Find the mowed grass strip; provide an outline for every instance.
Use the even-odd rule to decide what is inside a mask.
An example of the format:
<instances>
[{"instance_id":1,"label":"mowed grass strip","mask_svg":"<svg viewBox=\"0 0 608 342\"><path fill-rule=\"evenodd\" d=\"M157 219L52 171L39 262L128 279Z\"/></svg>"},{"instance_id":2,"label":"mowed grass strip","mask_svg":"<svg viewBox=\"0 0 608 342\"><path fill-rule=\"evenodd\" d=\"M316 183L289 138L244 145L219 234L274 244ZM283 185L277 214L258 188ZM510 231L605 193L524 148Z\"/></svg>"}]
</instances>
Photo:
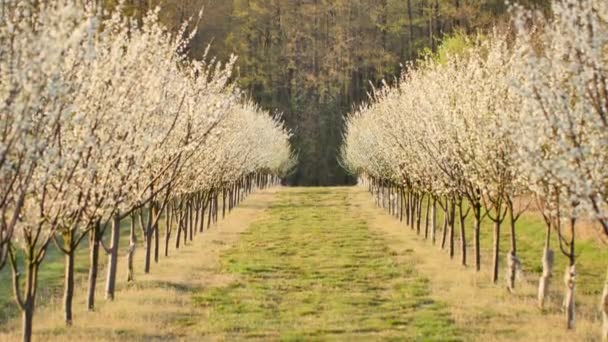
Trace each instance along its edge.
<instances>
[{"instance_id":1,"label":"mowed grass strip","mask_svg":"<svg viewBox=\"0 0 608 342\"><path fill-rule=\"evenodd\" d=\"M289 189L280 193L278 201L271 207L268 217L252 226L236 246L222 255L222 269L237 279L227 286L203 290L195 296L193 301L207 312L202 320L191 325L205 336L232 340L248 338L294 340L360 340L379 339L439 341L461 340L459 332L453 325L447 307L430 299L426 279L416 272L412 264L398 264L382 237L370 232L365 220L348 201L349 189Z\"/></svg>"}]
</instances>

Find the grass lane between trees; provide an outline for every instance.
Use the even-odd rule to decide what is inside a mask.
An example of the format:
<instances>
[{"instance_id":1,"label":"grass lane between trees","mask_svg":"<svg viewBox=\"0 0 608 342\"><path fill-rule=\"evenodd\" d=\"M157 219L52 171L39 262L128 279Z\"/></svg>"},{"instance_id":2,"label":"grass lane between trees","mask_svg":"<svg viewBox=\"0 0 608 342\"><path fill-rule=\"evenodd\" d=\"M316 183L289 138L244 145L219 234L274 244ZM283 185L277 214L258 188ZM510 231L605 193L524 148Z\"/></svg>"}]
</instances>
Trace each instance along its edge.
<instances>
[{"instance_id":1,"label":"grass lane between trees","mask_svg":"<svg viewBox=\"0 0 608 342\"><path fill-rule=\"evenodd\" d=\"M484 250L484 268L478 274L473 267L464 268L442 251L373 204L373 200L363 187L348 188L279 188L252 195L224 221L153 267L151 275L142 275L143 254L140 248L136 254L136 282L127 285L124 259L120 259L119 289L115 303L106 303L99 292L99 305L95 313L86 312L84 280L76 293L74 326L66 329L61 318L60 283L62 258L54 256L49 269L57 279L49 280L50 289L41 300L45 304L38 310L34 326L35 340L123 340L138 341L155 339L170 340L387 340L439 341L462 340L594 340L598 338L599 323L591 308L598 297L589 284L582 284L576 299L582 303L577 331L566 332L558 305L563 286L558 267L553 281L550 307L542 314L535 306L537 247L539 224L531 214L522 219L519 238L524 264L524 277L515 294L508 294L502 283L493 286L489 273L489 251ZM604 251L594 242L584 242L584 254L580 259L583 280L599 276L602 270L593 271ZM19 339L19 320L15 317L1 324L0 341ZM0 294L5 302L12 294L3 288ZM85 269L86 258L82 258L79 268ZM483 235L484 245L488 244L488 237Z\"/></svg>"},{"instance_id":2,"label":"grass lane between trees","mask_svg":"<svg viewBox=\"0 0 608 342\"><path fill-rule=\"evenodd\" d=\"M351 188L337 189L289 189L280 193L278 203L273 205L267 218L254 224L235 247L222 256L222 269L236 279L228 286L202 291L194 297L196 304L208 310L208 316L201 325L194 316L191 325L205 336L221 337L230 340L246 338L293 340L303 339L324 340L372 340L381 338L401 340L459 340L459 332L451 322L449 310L429 296L428 280L416 271L413 264L398 264L382 237L370 231L365 218L349 203Z\"/></svg>"}]
</instances>

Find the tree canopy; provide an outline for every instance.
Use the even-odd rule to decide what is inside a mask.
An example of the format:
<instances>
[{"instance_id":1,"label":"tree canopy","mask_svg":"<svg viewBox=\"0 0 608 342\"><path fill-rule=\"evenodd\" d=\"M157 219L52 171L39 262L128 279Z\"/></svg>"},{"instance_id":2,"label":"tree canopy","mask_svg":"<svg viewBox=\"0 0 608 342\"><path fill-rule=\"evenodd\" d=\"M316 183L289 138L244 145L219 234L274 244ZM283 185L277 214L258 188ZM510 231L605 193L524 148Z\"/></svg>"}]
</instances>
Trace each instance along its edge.
<instances>
[{"instance_id":1,"label":"tree canopy","mask_svg":"<svg viewBox=\"0 0 608 342\"><path fill-rule=\"evenodd\" d=\"M500 23L509 11L503 0L240 0L222 1L200 0L130 0L130 10L133 15L142 15L149 8L159 6L161 19L169 27L177 30L182 23L204 9L202 21L198 25L198 34L188 47L191 58L200 58L207 53L225 60L233 53L238 56L236 79L240 86L265 108L282 112L287 125L294 133L292 143L298 153L299 165L289 179L290 185L324 185L347 184L355 181L339 166L338 155L342 139L345 114L367 99L371 90L382 85L383 79L392 84L405 63L416 59L427 51L435 52L443 38L456 30L468 34ZM542 0L518 1L531 7L546 8L549 2Z\"/></svg>"}]
</instances>

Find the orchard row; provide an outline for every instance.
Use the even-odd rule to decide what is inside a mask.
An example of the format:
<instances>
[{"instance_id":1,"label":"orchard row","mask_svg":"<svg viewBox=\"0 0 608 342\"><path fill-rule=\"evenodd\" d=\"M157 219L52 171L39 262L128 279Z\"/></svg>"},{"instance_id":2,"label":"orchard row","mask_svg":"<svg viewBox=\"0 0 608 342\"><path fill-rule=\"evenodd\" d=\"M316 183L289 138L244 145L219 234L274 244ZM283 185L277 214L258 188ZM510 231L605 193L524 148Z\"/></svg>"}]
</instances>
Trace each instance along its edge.
<instances>
[{"instance_id":1,"label":"orchard row","mask_svg":"<svg viewBox=\"0 0 608 342\"><path fill-rule=\"evenodd\" d=\"M120 222L130 217L133 222L139 217L146 254L144 272L149 272L152 245L158 246L158 229L161 216L167 219L165 236L167 253L173 225L177 240L202 229L205 215L216 221L220 197L231 209L247 192L274 182L292 167L294 160L289 143L290 135L281 122L246 99L230 81L235 58L224 64L217 61L194 61L187 58L186 52L193 35L185 26L176 36L159 24L156 11L139 23L115 11L108 13L92 4L63 0L39 2L10 0L2 2L0 13L0 266L11 267L15 299L23 314L23 338L30 341L38 288L38 271L53 243L66 255L64 307L66 324L71 324L74 286L74 255L88 236L91 259L89 278L89 309L93 310L100 247L109 255L105 292L108 299L114 299L119 252ZM135 233L132 228L128 267L131 275Z\"/></svg>"},{"instance_id":2,"label":"orchard row","mask_svg":"<svg viewBox=\"0 0 608 342\"><path fill-rule=\"evenodd\" d=\"M408 220L419 227L423 209L427 207L426 220L431 217L430 235L435 239L437 209L447 218L442 241L448 240L450 253L454 257L454 227L459 223L462 243L461 263L467 265L465 218L473 216L474 264L479 271L481 262L480 232L482 219L493 222L493 282L499 280L500 230L505 224L510 233L510 249L507 256L507 288L514 290L520 264L517 247L517 223L523 212L533 206L540 211L546 224L543 272L539 285L538 304L544 306L552 271L554 255L552 246L556 245L568 261L565 277L564 309L567 314L567 327L575 326L576 249L577 223L593 219L608 236L608 68L608 3L602 0L553 0L551 18L513 6L512 27L505 34L496 30L490 34L467 39L462 48L426 58L409 67L397 84L375 91L371 103L363 106L349 117L343 150L343 163L368 183L380 202L382 196L399 199ZM603 338L608 339L608 279L600 302L604 321Z\"/></svg>"}]
</instances>

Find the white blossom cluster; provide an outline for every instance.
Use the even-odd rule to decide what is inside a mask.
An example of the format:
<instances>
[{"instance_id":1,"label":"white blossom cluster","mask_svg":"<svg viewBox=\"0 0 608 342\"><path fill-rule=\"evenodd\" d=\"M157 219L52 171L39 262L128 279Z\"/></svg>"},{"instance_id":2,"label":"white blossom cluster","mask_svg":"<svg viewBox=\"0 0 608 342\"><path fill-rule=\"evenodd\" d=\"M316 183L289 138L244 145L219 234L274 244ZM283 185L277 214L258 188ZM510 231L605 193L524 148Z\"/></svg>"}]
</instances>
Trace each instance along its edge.
<instances>
[{"instance_id":1,"label":"white blossom cluster","mask_svg":"<svg viewBox=\"0 0 608 342\"><path fill-rule=\"evenodd\" d=\"M353 173L389 181L411 189L436 196L466 196L478 192L490 210L494 207L491 203L508 202L523 194L536 194L547 204L547 215L555 216L560 207L559 215L575 219L589 214L599 220L608 234L608 60L608 3L602 0L580 1L579 0L554 1L552 19L544 20L534 13L515 7L515 20L518 30L516 39L496 33L475 40L465 54L449 57L444 64L429 58L408 69L396 85L375 92L371 103L362 107L348 118L342 159Z\"/></svg>"},{"instance_id":2,"label":"white blossom cluster","mask_svg":"<svg viewBox=\"0 0 608 342\"><path fill-rule=\"evenodd\" d=\"M516 69L518 82L514 84L522 101L518 139L522 157L523 169L528 176L531 190L542 196L550 196L568 211L568 215L575 218L589 213L600 222L606 234L608 233L608 2L601 0L578 1L569 0L553 2L553 18L537 29L525 29L534 18L530 13L519 11L517 21L520 32L514 54L518 62Z\"/></svg>"},{"instance_id":3,"label":"white blossom cluster","mask_svg":"<svg viewBox=\"0 0 608 342\"><path fill-rule=\"evenodd\" d=\"M416 191L430 194L437 197L473 195L478 190L487 198L511 197L523 191L523 186L519 180L516 140L510 123L518 113L518 100L510 86L512 62L505 43L496 35L493 39L480 41L468 50L466 56L454 56L445 63L438 63L431 59L424 60L415 68L408 69L397 86L378 91L371 104L363 107L349 118L347 126L346 143L343 149L343 158L353 172L390 181Z\"/></svg>"},{"instance_id":4,"label":"white blossom cluster","mask_svg":"<svg viewBox=\"0 0 608 342\"><path fill-rule=\"evenodd\" d=\"M0 15L0 250L4 256L8 245L39 248L25 248L30 259L42 258L51 235L59 230L88 228L92 223L143 205L162 191L170 188L175 194L196 192L234 182L247 175L260 172L281 176L293 163L288 133L277 118L249 103L229 81L236 58L225 64L217 62L189 61L183 53L191 38L184 29L175 36L158 23L157 13L150 13L141 25L115 11L110 15L93 6L67 0L49 1L35 6L28 1L4 1Z\"/></svg>"},{"instance_id":5,"label":"white blossom cluster","mask_svg":"<svg viewBox=\"0 0 608 342\"><path fill-rule=\"evenodd\" d=\"M604 233L608 234L608 2L604 0L561 0L552 2L552 12L550 18L513 6L514 33L502 34L494 32L470 40L466 51L440 60L429 57L409 67L396 85L375 91L369 104L363 106L348 118L342 156L344 163L351 171L381 188L387 183L410 194L417 200L426 196L440 203L450 221L452 235L456 211L448 203L461 207L460 218L463 227L462 202L466 201L475 213L475 250L479 253L479 220L485 216L494 222L494 282L498 273L500 225L506 219L510 221L511 249L509 257L508 289L513 290L518 266L515 223L532 199L536 200L547 225L543 263L543 277L551 277L552 255L550 248L551 231L557 231L560 250L570 259L565 278L566 288L565 304L569 329L574 326L575 250L575 223L582 218L593 218L601 224ZM408 200L405 205L421 212L423 207ZM466 239L462 233L463 256L466 251ZM540 306L547 291L539 291ZM608 317L604 333L608 339ZM565 226L569 227L568 233L562 232Z\"/></svg>"}]
</instances>

